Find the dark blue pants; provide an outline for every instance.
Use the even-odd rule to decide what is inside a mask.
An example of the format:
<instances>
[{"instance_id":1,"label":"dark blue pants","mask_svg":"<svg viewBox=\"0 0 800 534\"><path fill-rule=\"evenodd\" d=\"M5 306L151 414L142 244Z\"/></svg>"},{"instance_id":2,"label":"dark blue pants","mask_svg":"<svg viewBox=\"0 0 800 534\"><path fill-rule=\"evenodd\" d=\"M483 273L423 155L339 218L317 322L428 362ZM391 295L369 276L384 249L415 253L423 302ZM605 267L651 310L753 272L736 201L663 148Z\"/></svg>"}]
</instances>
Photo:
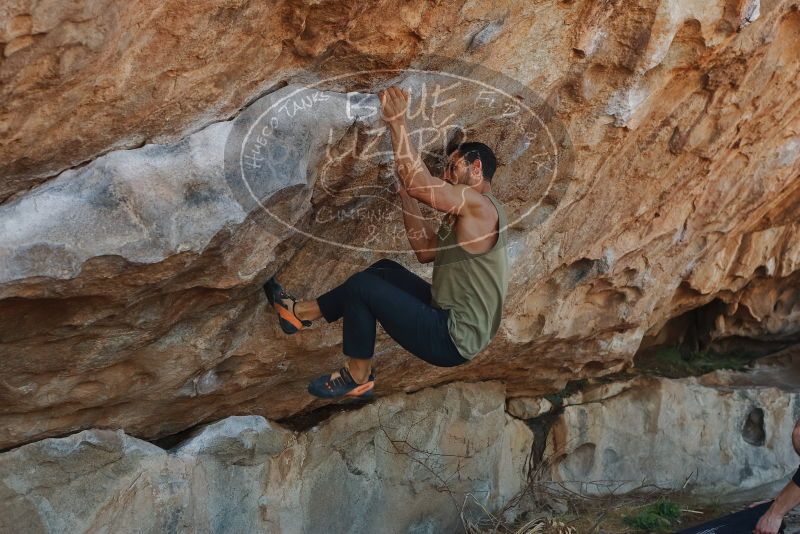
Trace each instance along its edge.
<instances>
[{"instance_id":1,"label":"dark blue pants","mask_svg":"<svg viewBox=\"0 0 800 534\"><path fill-rule=\"evenodd\" d=\"M392 260L382 259L366 269L351 276L342 284L316 299L324 319L330 323L343 317L343 353L347 356L360 359L373 358L377 321L392 338L407 351L433 365L443 367L452 367L469 361L460 355L449 334L447 326L449 311L431 305L431 284Z\"/></svg>"}]
</instances>

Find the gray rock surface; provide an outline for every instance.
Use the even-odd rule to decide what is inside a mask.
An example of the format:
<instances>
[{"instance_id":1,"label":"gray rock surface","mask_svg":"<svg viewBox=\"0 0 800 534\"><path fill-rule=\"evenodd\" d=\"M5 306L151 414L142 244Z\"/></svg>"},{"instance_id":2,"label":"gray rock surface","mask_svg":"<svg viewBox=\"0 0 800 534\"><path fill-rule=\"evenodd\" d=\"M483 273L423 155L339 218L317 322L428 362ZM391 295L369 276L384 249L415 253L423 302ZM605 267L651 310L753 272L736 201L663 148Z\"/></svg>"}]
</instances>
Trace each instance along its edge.
<instances>
[{"instance_id":1,"label":"gray rock surface","mask_svg":"<svg viewBox=\"0 0 800 534\"><path fill-rule=\"evenodd\" d=\"M598 386L582 395L583 404L567 405L549 432L546 455L553 463L551 473L553 480L586 494L624 493L649 484L675 489L685 488L709 497L730 495L786 482L800 461L791 444L791 435L795 423L800 417L800 386L797 361L791 360L780 365L758 368L753 372L718 371L701 377L684 379L640 378L626 383ZM772 494L772 489L760 493L765 498Z\"/></svg>"},{"instance_id":2,"label":"gray rock surface","mask_svg":"<svg viewBox=\"0 0 800 534\"><path fill-rule=\"evenodd\" d=\"M278 115L281 106L314 94L325 100L316 103L314 109L286 117L269 137L269 152L264 151L260 172L247 176L251 190L244 191L246 186L225 178L226 146L237 141L233 120L214 123L172 145L146 145L140 148L110 152L79 168L68 170L27 194L0 207L0 288L12 282L37 277L68 279L76 277L88 259L106 256L118 256L130 262L150 264L160 262L173 255L186 252L201 253L222 229L237 227L258 204L281 190L298 185L311 187L316 174L311 171L325 152L324 145L332 139L318 134L324 132L336 139L369 112L366 105L349 108L352 116L345 115L347 96L341 93L317 91L292 84L267 95L250 105L242 115L257 117L273 109L269 116ZM248 119L240 115L239 123ZM374 100L375 95L363 95Z\"/></svg>"},{"instance_id":3,"label":"gray rock surface","mask_svg":"<svg viewBox=\"0 0 800 534\"><path fill-rule=\"evenodd\" d=\"M509 400L507 406L508 413L520 419L531 419L549 412L553 409L553 405L548 399L541 397L517 397Z\"/></svg>"},{"instance_id":4,"label":"gray rock surface","mask_svg":"<svg viewBox=\"0 0 800 534\"><path fill-rule=\"evenodd\" d=\"M62 438L50 438L0 453L0 532L30 533L49 532L454 532L462 522L483 515L483 509L499 511L525 488L534 436L526 424L506 413L505 387L492 382L476 384L457 383L412 394L395 394L296 432L255 415L230 417L197 429L169 451L118 431L91 429ZM750 373L716 372L702 377L676 380L643 378L593 388L583 393L583 403L567 404L548 434L546 457L552 459L552 482L586 494L625 493L648 483L671 489L686 486L701 498L759 498L775 492L798 464L790 443L791 430L800 409L800 393L784 365L762 366ZM512 404L530 410L534 399ZM763 387L764 380L782 384L778 387ZM508 520L525 507L505 512Z\"/></svg>"},{"instance_id":5,"label":"gray rock surface","mask_svg":"<svg viewBox=\"0 0 800 534\"><path fill-rule=\"evenodd\" d=\"M127 532L242 532L332 532L451 532L458 528L462 507L467 517L479 510L473 499L492 511L500 508L524 487L533 437L527 426L505 414L505 389L497 383L456 384L411 395L397 394L334 417L306 431L294 433L259 416L230 417L195 431L187 440L168 451L117 431L91 429L63 438L50 438L0 454L0 532L30 533Z\"/></svg>"}]
</instances>

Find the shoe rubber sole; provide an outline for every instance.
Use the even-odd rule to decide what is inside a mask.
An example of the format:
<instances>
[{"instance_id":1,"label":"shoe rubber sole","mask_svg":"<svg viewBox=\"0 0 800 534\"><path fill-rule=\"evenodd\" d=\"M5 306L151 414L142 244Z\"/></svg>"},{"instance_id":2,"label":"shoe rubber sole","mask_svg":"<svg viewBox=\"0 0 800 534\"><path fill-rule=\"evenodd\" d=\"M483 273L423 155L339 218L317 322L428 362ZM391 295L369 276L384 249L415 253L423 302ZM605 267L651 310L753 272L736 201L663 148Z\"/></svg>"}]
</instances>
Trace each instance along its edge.
<instances>
[{"instance_id":1,"label":"shoe rubber sole","mask_svg":"<svg viewBox=\"0 0 800 534\"><path fill-rule=\"evenodd\" d=\"M302 321L296 317L292 311L282 304L281 300L281 296L294 299L286 294L281 286L275 281L273 276L262 286L269 302L278 314L280 326L284 333L289 334L293 334L302 329L310 325L310 321Z\"/></svg>"}]
</instances>

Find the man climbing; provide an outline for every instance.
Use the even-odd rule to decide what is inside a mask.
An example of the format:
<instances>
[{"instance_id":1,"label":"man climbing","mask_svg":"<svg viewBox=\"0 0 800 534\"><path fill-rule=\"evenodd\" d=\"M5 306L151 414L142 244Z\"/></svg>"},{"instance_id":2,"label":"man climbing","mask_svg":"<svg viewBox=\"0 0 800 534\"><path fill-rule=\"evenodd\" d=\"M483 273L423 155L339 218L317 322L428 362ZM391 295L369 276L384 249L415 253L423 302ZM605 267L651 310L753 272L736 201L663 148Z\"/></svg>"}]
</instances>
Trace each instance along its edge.
<instances>
[{"instance_id":1,"label":"man climbing","mask_svg":"<svg viewBox=\"0 0 800 534\"><path fill-rule=\"evenodd\" d=\"M374 351L377 320L389 336L409 352L435 366L450 367L467 363L486 346L498 330L509 277L506 234L507 219L504 208L491 192L491 181L496 168L496 159L491 149L482 143L466 142L451 150L441 179L431 175L410 140L406 122L409 94L395 86L379 93L382 117L390 129L397 173L400 179L397 188L402 204L407 237L420 263L434 262L431 284L394 261L383 259L348 278L344 283L313 300L299 301L283 289L273 277L264 286L267 298L278 314L280 325L285 333L291 334L308 327L321 316L329 323L343 318L343 352L347 359L344 367L313 380L308 387L310 394L324 398L352 397L367 398L372 396L375 382L371 361ZM437 230L422 216L417 201L447 214Z\"/></svg>"}]
</instances>

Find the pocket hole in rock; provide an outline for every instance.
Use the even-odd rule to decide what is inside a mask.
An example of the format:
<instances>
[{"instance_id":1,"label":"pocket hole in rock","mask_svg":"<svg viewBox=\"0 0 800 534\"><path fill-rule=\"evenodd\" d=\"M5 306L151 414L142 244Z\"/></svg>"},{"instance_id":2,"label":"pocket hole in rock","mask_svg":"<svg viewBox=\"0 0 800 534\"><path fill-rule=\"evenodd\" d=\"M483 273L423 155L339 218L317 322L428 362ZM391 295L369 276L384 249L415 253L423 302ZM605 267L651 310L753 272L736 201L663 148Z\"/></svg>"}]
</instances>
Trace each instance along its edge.
<instances>
[{"instance_id":1,"label":"pocket hole in rock","mask_svg":"<svg viewBox=\"0 0 800 534\"><path fill-rule=\"evenodd\" d=\"M754 407L750 411L744 423L742 434L744 440L748 443L755 446L763 446L765 442L764 413L762 409Z\"/></svg>"}]
</instances>

